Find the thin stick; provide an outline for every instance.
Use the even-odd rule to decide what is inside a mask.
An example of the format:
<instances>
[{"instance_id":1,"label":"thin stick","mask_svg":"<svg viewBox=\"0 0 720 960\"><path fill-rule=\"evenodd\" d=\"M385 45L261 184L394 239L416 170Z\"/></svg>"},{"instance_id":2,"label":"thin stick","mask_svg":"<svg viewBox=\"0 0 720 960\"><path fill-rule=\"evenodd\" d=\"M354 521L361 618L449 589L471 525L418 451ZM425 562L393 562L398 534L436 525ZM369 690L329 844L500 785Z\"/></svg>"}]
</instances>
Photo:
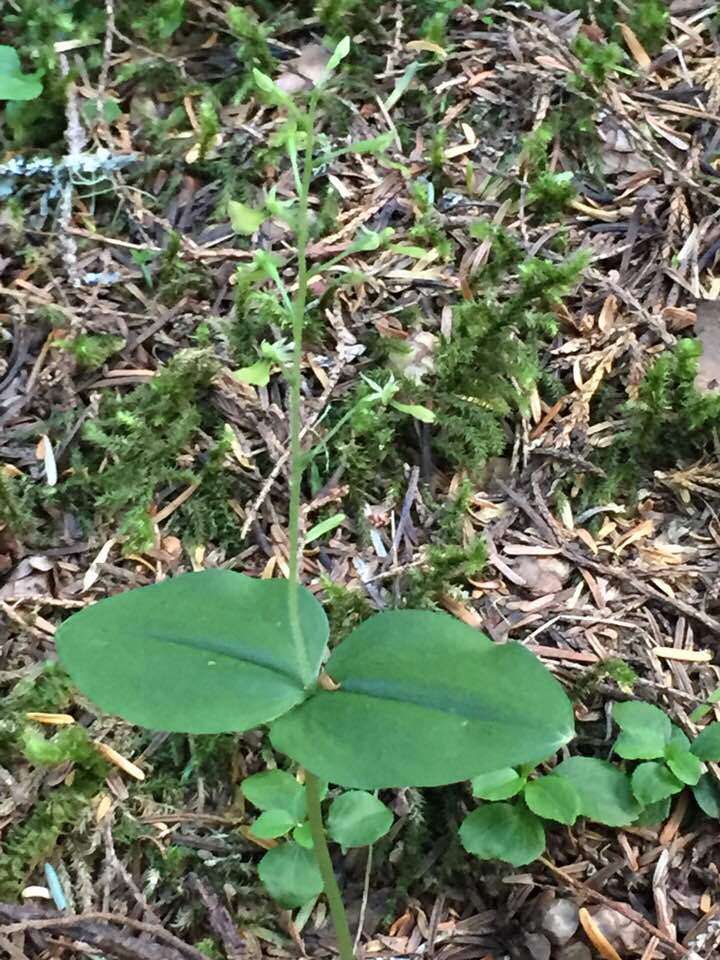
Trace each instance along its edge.
<instances>
[{"instance_id":1,"label":"thin stick","mask_svg":"<svg viewBox=\"0 0 720 960\"><path fill-rule=\"evenodd\" d=\"M368 902L373 858L373 846L369 845L368 851L364 881L363 894L354 944L354 950L357 951L363 932Z\"/></svg>"},{"instance_id":2,"label":"thin stick","mask_svg":"<svg viewBox=\"0 0 720 960\"><path fill-rule=\"evenodd\" d=\"M343 901L335 876L328 847L322 817L319 780L307 770L305 784L306 784L308 817L314 848L315 857L323 880L324 890L337 936L339 953L341 960L354 960L354 948Z\"/></svg>"}]
</instances>

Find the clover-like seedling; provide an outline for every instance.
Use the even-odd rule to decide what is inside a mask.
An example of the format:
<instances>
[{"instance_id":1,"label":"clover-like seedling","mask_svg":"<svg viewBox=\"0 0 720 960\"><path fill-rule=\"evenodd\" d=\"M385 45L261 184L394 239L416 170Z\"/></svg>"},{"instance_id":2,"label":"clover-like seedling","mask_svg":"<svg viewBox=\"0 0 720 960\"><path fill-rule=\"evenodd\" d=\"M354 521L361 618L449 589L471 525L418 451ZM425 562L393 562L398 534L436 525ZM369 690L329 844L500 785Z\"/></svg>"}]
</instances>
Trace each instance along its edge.
<instances>
[{"instance_id":1,"label":"clover-like seedling","mask_svg":"<svg viewBox=\"0 0 720 960\"><path fill-rule=\"evenodd\" d=\"M309 195L314 173L315 114L320 88L311 92L307 109L302 109L262 73L256 77L262 93L287 114L286 141L297 194L292 220L296 225L297 279L292 299L272 255L256 258L254 279L274 284L292 323L292 353L273 357L288 378L291 466L289 520L289 579L259 580L223 568L190 573L106 599L70 617L57 631L57 651L73 680L100 708L147 728L201 734L267 728L274 749L300 766L303 785L285 770L247 779L244 789L247 799L263 811L254 825L257 837L280 841L261 860L260 875L272 895L284 905L303 905L325 890L343 960L352 958L353 947L326 840L321 804L324 783L351 789L331 802L327 820L330 836L343 847L372 843L389 827L390 813L371 791L389 787L442 785L505 767L539 763L569 741L574 734L573 711L561 685L525 647L514 643L499 645L445 613L397 609L376 614L352 632L328 655L328 618L316 596L298 582L303 543L300 526L300 481L306 459L300 447L301 345L308 284ZM350 48L343 40L330 59L324 80ZM421 407L405 411L428 420ZM245 210L243 226L251 226Z\"/></svg>"}]
</instances>

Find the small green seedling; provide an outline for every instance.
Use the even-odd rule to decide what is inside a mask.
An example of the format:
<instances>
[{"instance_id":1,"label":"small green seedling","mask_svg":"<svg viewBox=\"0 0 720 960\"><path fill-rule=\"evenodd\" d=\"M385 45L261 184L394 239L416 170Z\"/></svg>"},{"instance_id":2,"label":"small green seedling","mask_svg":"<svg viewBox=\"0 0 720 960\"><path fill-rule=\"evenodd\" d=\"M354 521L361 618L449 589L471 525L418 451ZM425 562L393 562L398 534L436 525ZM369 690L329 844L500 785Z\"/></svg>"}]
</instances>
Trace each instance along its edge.
<instances>
[{"instance_id":1,"label":"small green seedling","mask_svg":"<svg viewBox=\"0 0 720 960\"><path fill-rule=\"evenodd\" d=\"M720 761L720 723L711 723L691 742L660 708L641 702L625 702L614 705L613 718L621 730L613 746L614 753L625 762L622 766L592 757L570 757L555 767L550 774L529 780L533 767L503 768L474 777L471 783L473 796L486 802L467 816L460 828L460 838L466 849L481 859L499 859L517 866L527 864L541 855L546 846L544 821L573 825L578 817L615 827L657 824L668 816L672 797L689 785L699 806L707 815L720 819L720 789L704 768L702 761Z\"/></svg>"},{"instance_id":2,"label":"small green seedling","mask_svg":"<svg viewBox=\"0 0 720 960\"><path fill-rule=\"evenodd\" d=\"M262 811L253 828L258 837L282 840L263 857L259 874L272 896L284 905L304 905L324 891L337 932L341 958L350 960L353 947L327 844L321 803L326 783L351 789L331 801L327 819L328 834L344 848L372 843L390 827L391 813L372 792L386 787L445 785L506 766L534 765L551 756L574 736L573 712L561 685L527 649L518 644L496 645L479 632L443 613L405 609L379 613L362 623L327 656L329 629L325 612L316 597L298 582L304 541L300 523L300 484L306 460L300 445L302 332L308 286L309 195L314 173L315 113L323 83L316 86L304 111L266 76L255 72L262 95L287 113L285 138L298 197L291 216L296 230L297 268L295 293L292 299L271 254L256 257L256 268L275 286L292 322L292 346L262 360L280 363L289 383L291 474L290 483L288 580L258 580L222 568L187 574L113 597L88 607L64 622L57 634L57 651L75 683L102 709L149 728L198 734L240 731L266 726L274 749L299 765L298 778L285 771L267 772L244 782L245 797ZM429 411L397 404L394 385L377 388L380 402L394 403L410 415L429 420ZM323 84L350 47L346 38L330 57ZM348 249L378 249L382 238L365 235Z\"/></svg>"}]
</instances>

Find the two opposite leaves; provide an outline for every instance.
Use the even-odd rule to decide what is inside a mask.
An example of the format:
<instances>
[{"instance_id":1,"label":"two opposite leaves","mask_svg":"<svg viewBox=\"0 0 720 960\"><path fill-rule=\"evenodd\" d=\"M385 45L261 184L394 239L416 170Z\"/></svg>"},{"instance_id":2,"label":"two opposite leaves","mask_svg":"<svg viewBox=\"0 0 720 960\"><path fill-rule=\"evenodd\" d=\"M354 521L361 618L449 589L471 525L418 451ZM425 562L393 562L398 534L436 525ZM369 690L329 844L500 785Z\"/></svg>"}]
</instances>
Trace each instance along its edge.
<instances>
[{"instance_id":1,"label":"two opposite leaves","mask_svg":"<svg viewBox=\"0 0 720 960\"><path fill-rule=\"evenodd\" d=\"M357 628L333 652L324 668L340 688L332 693L315 684L328 638L328 623L321 605L307 589L300 588L300 614L307 666L298 665L288 617L288 582L277 580L256 580L231 571L211 570L182 576L103 600L68 619L57 632L57 652L77 685L103 709L150 728L182 732L209 733L246 730L270 722L272 745L324 780L350 787L429 786L464 780L479 772L545 759L573 737L573 712L561 687L533 655L519 645L496 645L476 631L445 614L409 610L380 613Z\"/></svg>"}]
</instances>

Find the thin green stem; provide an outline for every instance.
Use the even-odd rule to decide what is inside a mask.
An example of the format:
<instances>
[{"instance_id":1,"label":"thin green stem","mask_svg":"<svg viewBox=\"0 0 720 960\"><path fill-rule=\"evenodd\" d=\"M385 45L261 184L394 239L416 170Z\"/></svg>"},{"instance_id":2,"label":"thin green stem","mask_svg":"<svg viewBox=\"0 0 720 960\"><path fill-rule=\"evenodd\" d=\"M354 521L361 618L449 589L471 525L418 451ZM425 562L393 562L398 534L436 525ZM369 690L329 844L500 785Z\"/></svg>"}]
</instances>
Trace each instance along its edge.
<instances>
[{"instance_id":1,"label":"thin green stem","mask_svg":"<svg viewBox=\"0 0 720 960\"><path fill-rule=\"evenodd\" d=\"M338 943L338 947L341 960L353 960L354 954L353 943L341 894L333 869L322 818L319 781L314 775L306 771L305 779L308 815L308 819L314 846L314 853L324 884L324 890L335 929Z\"/></svg>"},{"instance_id":2,"label":"thin green stem","mask_svg":"<svg viewBox=\"0 0 720 960\"><path fill-rule=\"evenodd\" d=\"M312 96L304 122L304 151L301 189L298 198L297 237L296 235L298 265L296 294L293 303L292 325L293 341L293 353L290 371L290 485L289 524L289 614L290 628L301 673L309 685L315 678L311 674L306 647L301 629L299 602L300 573L303 554L303 545L300 527L300 505L303 464L301 453L301 365L303 328L307 294L308 276L307 251L309 236L309 197L312 178L316 98Z\"/></svg>"}]
</instances>

